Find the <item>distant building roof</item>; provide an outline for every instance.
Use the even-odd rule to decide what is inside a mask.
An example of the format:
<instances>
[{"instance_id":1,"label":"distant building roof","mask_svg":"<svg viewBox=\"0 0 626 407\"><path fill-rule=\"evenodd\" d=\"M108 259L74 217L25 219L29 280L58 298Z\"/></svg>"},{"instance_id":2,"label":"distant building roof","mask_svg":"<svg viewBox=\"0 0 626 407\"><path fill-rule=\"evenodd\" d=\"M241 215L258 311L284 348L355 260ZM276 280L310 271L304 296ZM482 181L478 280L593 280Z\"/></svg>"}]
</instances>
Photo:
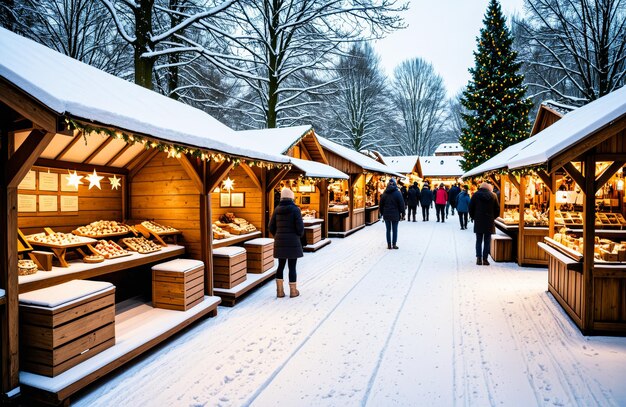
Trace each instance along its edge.
<instances>
[{"instance_id":1,"label":"distant building roof","mask_svg":"<svg viewBox=\"0 0 626 407\"><path fill-rule=\"evenodd\" d=\"M463 158L460 156L424 156L419 158L419 160L424 178L431 177L460 177L463 173L460 162Z\"/></svg>"},{"instance_id":2,"label":"distant building roof","mask_svg":"<svg viewBox=\"0 0 626 407\"><path fill-rule=\"evenodd\" d=\"M449 153L460 153L464 152L464 150L460 143L441 143L443 144L439 145L435 151L435 155Z\"/></svg>"},{"instance_id":3,"label":"distant building roof","mask_svg":"<svg viewBox=\"0 0 626 407\"><path fill-rule=\"evenodd\" d=\"M415 155L408 156L387 156L383 158L387 166L391 168L394 171L403 174L409 174L416 171L416 167L418 163L419 156Z\"/></svg>"}]
</instances>

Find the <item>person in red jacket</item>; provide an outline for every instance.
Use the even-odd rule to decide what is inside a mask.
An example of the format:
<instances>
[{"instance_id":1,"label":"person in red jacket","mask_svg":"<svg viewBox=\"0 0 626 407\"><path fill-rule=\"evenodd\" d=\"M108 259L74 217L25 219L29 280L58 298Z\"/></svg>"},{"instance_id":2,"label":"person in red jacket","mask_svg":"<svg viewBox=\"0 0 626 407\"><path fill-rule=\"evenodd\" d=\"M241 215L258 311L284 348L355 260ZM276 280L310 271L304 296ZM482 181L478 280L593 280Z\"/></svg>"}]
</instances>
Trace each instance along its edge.
<instances>
[{"instance_id":1,"label":"person in red jacket","mask_svg":"<svg viewBox=\"0 0 626 407\"><path fill-rule=\"evenodd\" d=\"M445 208L448 201L448 194L444 187L444 183L440 183L439 188L435 192L435 204L436 208L437 222L445 223Z\"/></svg>"}]
</instances>

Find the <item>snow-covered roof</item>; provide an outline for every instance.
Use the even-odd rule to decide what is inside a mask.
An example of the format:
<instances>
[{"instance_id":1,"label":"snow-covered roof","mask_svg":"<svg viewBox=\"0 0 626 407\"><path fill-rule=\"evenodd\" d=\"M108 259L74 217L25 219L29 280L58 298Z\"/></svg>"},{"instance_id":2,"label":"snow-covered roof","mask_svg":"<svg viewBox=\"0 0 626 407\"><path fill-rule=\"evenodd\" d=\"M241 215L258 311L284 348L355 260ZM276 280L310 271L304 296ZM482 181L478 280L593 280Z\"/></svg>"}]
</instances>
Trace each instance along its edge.
<instances>
[{"instance_id":1,"label":"snow-covered roof","mask_svg":"<svg viewBox=\"0 0 626 407\"><path fill-rule=\"evenodd\" d=\"M369 157L356 151L343 146L318 135L317 136L319 143L325 148L342 157L347 160L352 162L369 171L399 176L403 176L401 174L397 174L389 167L376 161Z\"/></svg>"},{"instance_id":2,"label":"snow-covered roof","mask_svg":"<svg viewBox=\"0 0 626 407\"><path fill-rule=\"evenodd\" d=\"M343 179L348 179L349 176L333 167L325 164L314 161L298 159L298 158L289 157L291 164L304 172L307 177L316 178Z\"/></svg>"},{"instance_id":3,"label":"snow-covered roof","mask_svg":"<svg viewBox=\"0 0 626 407\"><path fill-rule=\"evenodd\" d=\"M384 157L385 162L389 168L393 169L392 170L402 174L408 174L413 172L420 156L414 155L409 156L388 156Z\"/></svg>"},{"instance_id":4,"label":"snow-covered roof","mask_svg":"<svg viewBox=\"0 0 626 407\"><path fill-rule=\"evenodd\" d=\"M463 173L460 162L463 158L459 156L423 156L419 158L421 166L423 177L460 177Z\"/></svg>"},{"instance_id":5,"label":"snow-covered roof","mask_svg":"<svg viewBox=\"0 0 626 407\"><path fill-rule=\"evenodd\" d=\"M245 138L246 142L246 147L256 150L274 154L284 154L294 145L300 141L313 127L309 125L267 129L245 130L236 132Z\"/></svg>"},{"instance_id":6,"label":"snow-covered roof","mask_svg":"<svg viewBox=\"0 0 626 407\"><path fill-rule=\"evenodd\" d=\"M548 100L543 102L540 104L556 112L562 116L576 109L578 107L574 106L568 105L551 100Z\"/></svg>"},{"instance_id":7,"label":"snow-covered roof","mask_svg":"<svg viewBox=\"0 0 626 407\"><path fill-rule=\"evenodd\" d=\"M443 143L439 145L435 151L435 156L436 154L449 153L459 153L464 151L463 148L460 143Z\"/></svg>"},{"instance_id":8,"label":"snow-covered roof","mask_svg":"<svg viewBox=\"0 0 626 407\"><path fill-rule=\"evenodd\" d=\"M285 163L289 161L286 157L261 152L246 148L244 139L233 130L202 111L104 72L0 27L0 76L37 100L55 113L153 137L164 141L191 147L217 151L236 156Z\"/></svg>"},{"instance_id":9,"label":"snow-covered roof","mask_svg":"<svg viewBox=\"0 0 626 407\"><path fill-rule=\"evenodd\" d=\"M532 137L522 140L522 141L508 147L488 160L463 174L463 177L470 177L483 174L487 172L507 168L508 164L512 157L516 155L520 150L533 141Z\"/></svg>"},{"instance_id":10,"label":"snow-covered roof","mask_svg":"<svg viewBox=\"0 0 626 407\"><path fill-rule=\"evenodd\" d=\"M626 115L626 86L619 89L569 113L561 119L531 138L529 142L519 150L517 154L510 158L508 167L512 169L541 164L545 163L549 160L570 147L581 142L620 117Z\"/></svg>"}]
</instances>

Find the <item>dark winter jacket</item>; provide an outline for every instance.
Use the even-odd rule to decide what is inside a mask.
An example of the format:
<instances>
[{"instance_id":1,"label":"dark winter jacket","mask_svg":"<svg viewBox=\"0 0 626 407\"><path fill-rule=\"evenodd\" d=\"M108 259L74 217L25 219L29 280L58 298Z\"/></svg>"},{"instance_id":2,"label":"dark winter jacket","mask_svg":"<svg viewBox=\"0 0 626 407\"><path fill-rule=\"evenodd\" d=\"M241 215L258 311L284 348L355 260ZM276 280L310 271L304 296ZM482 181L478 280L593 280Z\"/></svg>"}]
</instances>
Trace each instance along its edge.
<instances>
[{"instance_id":1,"label":"dark winter jacket","mask_svg":"<svg viewBox=\"0 0 626 407\"><path fill-rule=\"evenodd\" d=\"M399 221L401 215L405 210L404 200L401 193L394 184L389 184L383 193L380 200L380 210L384 220L387 221Z\"/></svg>"},{"instance_id":2,"label":"dark winter jacket","mask_svg":"<svg viewBox=\"0 0 626 407\"><path fill-rule=\"evenodd\" d=\"M407 201L407 206L412 207L416 207L418 206L420 194L418 189L414 187L410 187L407 192L408 196Z\"/></svg>"},{"instance_id":3,"label":"dark winter jacket","mask_svg":"<svg viewBox=\"0 0 626 407\"><path fill-rule=\"evenodd\" d=\"M405 206L406 205L408 197L408 194L407 187L403 185L400 189L401 194L404 201Z\"/></svg>"},{"instance_id":4,"label":"dark winter jacket","mask_svg":"<svg viewBox=\"0 0 626 407\"><path fill-rule=\"evenodd\" d=\"M439 187L435 192L435 203L441 205L445 205L448 201L448 195L447 191L443 188Z\"/></svg>"},{"instance_id":5,"label":"dark winter jacket","mask_svg":"<svg viewBox=\"0 0 626 407\"><path fill-rule=\"evenodd\" d=\"M304 227L301 212L292 200L288 199L282 199L274 211L269 224L269 229L274 237L274 258L283 259L293 259L303 257L303 251L301 242L301 238L304 233Z\"/></svg>"},{"instance_id":6,"label":"dark winter jacket","mask_svg":"<svg viewBox=\"0 0 626 407\"><path fill-rule=\"evenodd\" d=\"M459 194L460 194L461 190L458 186L454 185L449 189L448 194L448 200L453 208L456 208L456 204L457 200L456 199Z\"/></svg>"},{"instance_id":7,"label":"dark winter jacket","mask_svg":"<svg viewBox=\"0 0 626 407\"><path fill-rule=\"evenodd\" d=\"M498 200L495 194L485 188L480 188L471 198L469 206L469 215L474 221L474 233L495 233L495 220L499 215L500 208Z\"/></svg>"},{"instance_id":8,"label":"dark winter jacket","mask_svg":"<svg viewBox=\"0 0 626 407\"><path fill-rule=\"evenodd\" d=\"M427 187L423 187L421 191L420 198L420 203L422 207L426 207L427 208L431 206L432 205L433 197L433 192Z\"/></svg>"},{"instance_id":9,"label":"dark winter jacket","mask_svg":"<svg viewBox=\"0 0 626 407\"><path fill-rule=\"evenodd\" d=\"M462 191L457 195L456 200L456 208L458 212L463 213L467 213L469 210L470 197L468 193L466 191Z\"/></svg>"}]
</instances>

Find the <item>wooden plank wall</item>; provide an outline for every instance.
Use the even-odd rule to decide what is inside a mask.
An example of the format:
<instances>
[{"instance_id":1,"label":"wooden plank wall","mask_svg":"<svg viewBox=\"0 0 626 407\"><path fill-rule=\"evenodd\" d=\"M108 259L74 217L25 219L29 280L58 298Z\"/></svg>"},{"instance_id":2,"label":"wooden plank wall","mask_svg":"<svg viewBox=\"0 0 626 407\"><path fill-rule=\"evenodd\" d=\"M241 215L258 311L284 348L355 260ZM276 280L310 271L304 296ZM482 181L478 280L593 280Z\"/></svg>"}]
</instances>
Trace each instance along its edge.
<instances>
[{"instance_id":1,"label":"wooden plank wall","mask_svg":"<svg viewBox=\"0 0 626 407\"><path fill-rule=\"evenodd\" d=\"M581 326L582 310L582 291L583 277L582 273L572 270L568 270L566 265L562 263L557 259L549 255L548 280L549 290L561 304L566 311L579 327Z\"/></svg>"},{"instance_id":2,"label":"wooden plank wall","mask_svg":"<svg viewBox=\"0 0 626 407\"><path fill-rule=\"evenodd\" d=\"M319 188L316 187L316 192L312 193L302 193L296 192L295 195L296 200L295 201L298 206L303 209L312 209L316 211L316 217L320 217L320 195ZM310 204L302 204L301 197L310 197Z\"/></svg>"},{"instance_id":3,"label":"wooden plank wall","mask_svg":"<svg viewBox=\"0 0 626 407\"><path fill-rule=\"evenodd\" d=\"M324 152L328 160L328 165L329 165L347 174L358 174L362 173L362 168L327 149L324 149Z\"/></svg>"},{"instance_id":4,"label":"wooden plank wall","mask_svg":"<svg viewBox=\"0 0 626 407\"><path fill-rule=\"evenodd\" d=\"M594 299L595 303L594 310L594 323L600 322L619 323L626 324L626 273L623 271L617 271L611 270L608 272L604 273L596 268L593 273L605 275L599 276L594 276Z\"/></svg>"},{"instance_id":5,"label":"wooden plank wall","mask_svg":"<svg viewBox=\"0 0 626 407\"><path fill-rule=\"evenodd\" d=\"M261 207L262 193L261 191L241 167L237 166L232 169L224 179L229 178L234 180L233 193L241 192L245 193L245 208L234 208L230 207L224 208L220 207L220 193L212 192L211 197L212 223L217 221L222 214L229 212L234 213L236 217L240 217L245 219L256 227L261 231L262 219L262 211Z\"/></svg>"},{"instance_id":6,"label":"wooden plank wall","mask_svg":"<svg viewBox=\"0 0 626 407\"><path fill-rule=\"evenodd\" d=\"M18 226L24 234L38 233L43 232L43 227L49 227L56 231L63 232L69 232L77 227L99 220L109 220L122 221L122 187L117 190L112 189L107 177L112 177L112 174L98 173L99 176L105 176L101 181L101 190L94 187L89 190L89 182L83 178L83 184L79 185L78 192L60 192L62 179L59 179L59 192L39 191L39 182L37 174L37 191L18 190L18 192L24 194L68 196L78 196L79 212L60 212L60 199L57 202L58 212L18 213ZM41 171L60 174L62 178L68 174L67 170L49 168L32 167L37 173ZM121 175L116 176L122 179L122 186L125 180ZM67 163L67 168L71 169L71 163ZM86 174L79 172L79 176Z\"/></svg>"},{"instance_id":7,"label":"wooden plank wall","mask_svg":"<svg viewBox=\"0 0 626 407\"><path fill-rule=\"evenodd\" d=\"M201 241L199 216L200 212L200 192L182 167L176 159L168 158L165 153L158 153L145 167L140 170L130 182L130 217L135 220L153 220L159 223L170 226L182 231L182 244L186 245L187 255L191 258L201 260Z\"/></svg>"},{"instance_id":8,"label":"wooden plank wall","mask_svg":"<svg viewBox=\"0 0 626 407\"><path fill-rule=\"evenodd\" d=\"M626 131L621 131L602 143L596 147L597 154L608 153L626 153Z\"/></svg>"}]
</instances>

